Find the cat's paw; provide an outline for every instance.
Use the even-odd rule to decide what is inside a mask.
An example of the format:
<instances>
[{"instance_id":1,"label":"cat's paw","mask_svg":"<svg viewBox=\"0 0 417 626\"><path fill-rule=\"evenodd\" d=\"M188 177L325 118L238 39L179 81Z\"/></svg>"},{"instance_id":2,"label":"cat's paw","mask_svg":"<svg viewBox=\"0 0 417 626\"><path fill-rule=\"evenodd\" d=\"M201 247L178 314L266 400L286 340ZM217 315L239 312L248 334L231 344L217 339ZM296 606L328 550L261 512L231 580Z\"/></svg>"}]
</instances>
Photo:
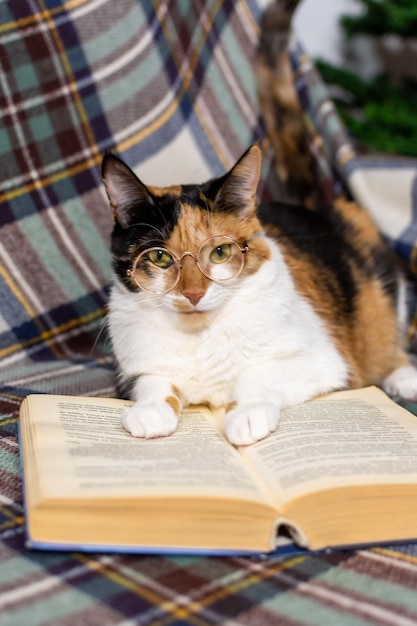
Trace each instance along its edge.
<instances>
[{"instance_id":1,"label":"cat's paw","mask_svg":"<svg viewBox=\"0 0 417 626\"><path fill-rule=\"evenodd\" d=\"M149 438L156 438L170 435L175 431L178 421L178 416L172 407L166 402L162 401L151 404L142 404L139 400L131 407L124 410L122 414L122 421L124 428L136 437Z\"/></svg>"},{"instance_id":2,"label":"cat's paw","mask_svg":"<svg viewBox=\"0 0 417 626\"><path fill-rule=\"evenodd\" d=\"M386 393L393 397L398 397L405 400L417 400L417 369L410 365L409 365L396 368L383 382L383 388Z\"/></svg>"},{"instance_id":3,"label":"cat's paw","mask_svg":"<svg viewBox=\"0 0 417 626\"><path fill-rule=\"evenodd\" d=\"M228 440L235 445L248 445L264 438L273 431L274 431L278 423L280 413L279 408L271 404L260 402L256 403L238 406L225 414L224 421L225 434Z\"/></svg>"}]
</instances>

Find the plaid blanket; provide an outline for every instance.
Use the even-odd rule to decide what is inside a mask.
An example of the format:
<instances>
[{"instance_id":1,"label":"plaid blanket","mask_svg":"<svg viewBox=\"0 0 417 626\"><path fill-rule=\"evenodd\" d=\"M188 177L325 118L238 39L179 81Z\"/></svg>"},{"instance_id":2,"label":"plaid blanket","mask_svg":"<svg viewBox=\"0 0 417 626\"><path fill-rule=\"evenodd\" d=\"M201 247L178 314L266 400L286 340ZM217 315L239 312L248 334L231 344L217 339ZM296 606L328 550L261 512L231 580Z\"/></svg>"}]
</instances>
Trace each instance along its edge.
<instances>
[{"instance_id":1,"label":"plaid blanket","mask_svg":"<svg viewBox=\"0 0 417 626\"><path fill-rule=\"evenodd\" d=\"M305 124L310 140L310 147L316 158L324 192L327 197L336 197L344 188L369 212L395 253L401 266L404 270L409 283L409 331L406 339L408 349L413 352L417 352L417 306L416 302L417 248L417 159L386 155L358 155L347 130L340 121L325 86L312 61L299 44L297 38L293 35L290 41L289 51L294 75L295 85L305 117Z\"/></svg>"},{"instance_id":2,"label":"plaid blanket","mask_svg":"<svg viewBox=\"0 0 417 626\"><path fill-rule=\"evenodd\" d=\"M114 371L104 323L110 274L109 236L112 225L98 168L104 151L116 150L148 182L199 181L227 170L250 143L262 138L252 66L260 15L267 0L214 0L162 2L127 0L3 0L0 4L0 558L0 626L139 624L156 626L221 624L270 625L316 624L417 625L417 551L413 545L311 555L305 553L241 558L91 554L28 551L24 542L24 518L17 437L18 412L21 398L32 391L85 395L114 395ZM294 44L293 58L296 82L325 183L337 191L343 181L370 206L382 188L376 178L375 166L363 167L349 147L350 142L306 56ZM380 224L409 261L414 247L414 164L399 163L396 171L379 162L376 167L386 182L398 171L407 175L407 185L392 182L382 196L393 217ZM269 162L265 161L264 181L267 186ZM409 248L399 241L408 238Z\"/></svg>"}]
</instances>

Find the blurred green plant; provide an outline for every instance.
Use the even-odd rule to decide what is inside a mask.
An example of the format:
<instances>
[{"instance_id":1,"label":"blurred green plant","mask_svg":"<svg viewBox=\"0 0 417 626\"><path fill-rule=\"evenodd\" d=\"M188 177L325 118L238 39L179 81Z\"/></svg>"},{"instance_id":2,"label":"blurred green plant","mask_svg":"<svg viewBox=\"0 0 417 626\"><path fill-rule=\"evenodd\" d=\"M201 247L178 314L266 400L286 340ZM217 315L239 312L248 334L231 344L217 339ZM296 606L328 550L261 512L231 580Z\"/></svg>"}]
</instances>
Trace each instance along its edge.
<instances>
[{"instance_id":1,"label":"blurred green plant","mask_svg":"<svg viewBox=\"0 0 417 626\"><path fill-rule=\"evenodd\" d=\"M376 36L382 36L389 33L396 34L401 37L410 38L415 37L417 32L417 4L416 0L356 0L363 5L363 13L358 16L343 16L341 20L342 27L347 37L351 37L358 34L368 34Z\"/></svg>"},{"instance_id":2,"label":"blurred green plant","mask_svg":"<svg viewBox=\"0 0 417 626\"><path fill-rule=\"evenodd\" d=\"M337 88L332 96L341 117L353 136L358 142L371 150L417 157L417 81L411 79L395 81L386 74L378 76L371 80L363 80L350 71L330 64L320 59L315 62L323 79L327 84ZM356 0L363 5L364 12L357 16L341 16L341 26L348 40L358 34L366 34L378 37L389 34L394 34L403 38L417 37L417 0Z\"/></svg>"}]
</instances>

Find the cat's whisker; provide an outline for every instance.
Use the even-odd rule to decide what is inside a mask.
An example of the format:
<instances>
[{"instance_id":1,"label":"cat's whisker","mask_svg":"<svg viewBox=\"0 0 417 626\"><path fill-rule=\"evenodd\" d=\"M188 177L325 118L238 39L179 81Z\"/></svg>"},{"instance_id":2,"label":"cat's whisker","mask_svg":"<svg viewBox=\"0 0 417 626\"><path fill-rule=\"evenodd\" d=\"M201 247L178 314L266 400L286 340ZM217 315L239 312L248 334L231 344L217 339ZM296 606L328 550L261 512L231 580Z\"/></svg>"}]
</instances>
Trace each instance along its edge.
<instances>
[{"instance_id":1,"label":"cat's whisker","mask_svg":"<svg viewBox=\"0 0 417 626\"><path fill-rule=\"evenodd\" d=\"M90 351L90 356L94 353L101 338L104 332L105 333L109 333L108 321L108 317L106 315L102 320L101 322Z\"/></svg>"},{"instance_id":2,"label":"cat's whisker","mask_svg":"<svg viewBox=\"0 0 417 626\"><path fill-rule=\"evenodd\" d=\"M153 294L142 291L140 293L140 303L146 304L149 308L149 305L153 305L157 307L161 307L161 298L159 294Z\"/></svg>"},{"instance_id":3,"label":"cat's whisker","mask_svg":"<svg viewBox=\"0 0 417 626\"><path fill-rule=\"evenodd\" d=\"M148 223L142 222L136 222L130 225L130 227L144 228L151 230L156 231L159 237L157 239L153 240L148 240L150 241L154 241L160 243L160 242L165 240L165 236L163 232L157 227L154 225Z\"/></svg>"},{"instance_id":4,"label":"cat's whisker","mask_svg":"<svg viewBox=\"0 0 417 626\"><path fill-rule=\"evenodd\" d=\"M161 209L157 203L156 208L163 221L166 226L168 226L168 222L166 216Z\"/></svg>"}]
</instances>

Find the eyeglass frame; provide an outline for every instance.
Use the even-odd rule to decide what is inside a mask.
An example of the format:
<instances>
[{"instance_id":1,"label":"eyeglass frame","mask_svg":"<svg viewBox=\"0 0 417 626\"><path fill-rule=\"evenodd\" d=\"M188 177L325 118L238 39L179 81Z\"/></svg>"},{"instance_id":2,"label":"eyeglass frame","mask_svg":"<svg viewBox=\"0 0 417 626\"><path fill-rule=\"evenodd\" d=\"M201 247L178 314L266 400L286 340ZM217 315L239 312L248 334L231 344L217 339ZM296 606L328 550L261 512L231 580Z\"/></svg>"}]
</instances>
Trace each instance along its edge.
<instances>
[{"instance_id":1,"label":"eyeglass frame","mask_svg":"<svg viewBox=\"0 0 417 626\"><path fill-rule=\"evenodd\" d=\"M155 295L160 295L168 293L176 287L181 277L182 262L185 257L191 256L200 272L208 279L214 282L225 282L238 277L241 273L243 269L245 255L251 250L246 242L242 248L237 240L232 237L224 235L214 235L203 240L195 254L190 251L186 251L179 258L170 250L161 246L154 246L143 250L136 256L131 266L126 273L136 284L142 291ZM170 288L163 291L152 291L143 287L136 279L134 270L140 257L154 250L161 250L167 252L177 264L178 268L178 275L174 283ZM199 255L202 248L206 243L212 239L216 239L221 238L228 240L237 245L242 255L242 262L238 272L229 278L219 279L213 279L204 272L199 263Z\"/></svg>"}]
</instances>

